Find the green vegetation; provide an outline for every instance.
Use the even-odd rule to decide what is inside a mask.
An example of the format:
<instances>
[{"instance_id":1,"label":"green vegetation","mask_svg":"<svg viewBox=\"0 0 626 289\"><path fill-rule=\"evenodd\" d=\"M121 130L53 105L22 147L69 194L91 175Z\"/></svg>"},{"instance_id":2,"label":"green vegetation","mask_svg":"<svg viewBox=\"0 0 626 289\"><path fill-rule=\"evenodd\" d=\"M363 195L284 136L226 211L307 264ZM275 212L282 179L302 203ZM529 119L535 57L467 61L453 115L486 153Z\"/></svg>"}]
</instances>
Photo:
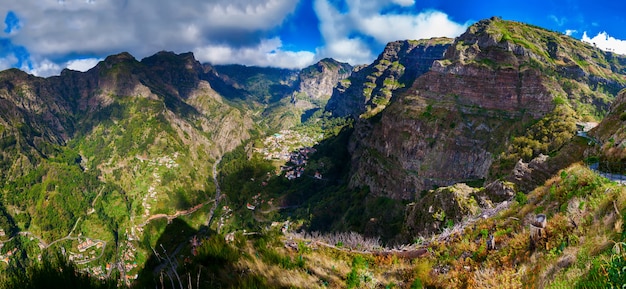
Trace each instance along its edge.
<instances>
[{"instance_id":1,"label":"green vegetation","mask_svg":"<svg viewBox=\"0 0 626 289\"><path fill-rule=\"evenodd\" d=\"M30 263L26 268L12 267L0 274L0 288L12 289L15 288L34 289L45 288L91 288L95 289L114 288L124 288L119 286L116 280L99 280L91 277L86 273L80 272L78 268L73 263L69 262L60 254L51 256L46 254L40 263Z\"/></svg>"},{"instance_id":2,"label":"green vegetation","mask_svg":"<svg viewBox=\"0 0 626 289\"><path fill-rule=\"evenodd\" d=\"M523 284L530 286L549 286L573 288L577 286L584 288L592 284L606 289L607 280L620 280L612 285L623 285L623 279L611 279L610 275L620 277L614 268L621 265L621 247L611 250L616 242L621 242L623 229L622 217L611 219L607 226L599 225L607 221L604 217L608 214L615 216L626 208L622 187L611 183L582 166L575 165L562 172L562 177L555 177L529 194L525 202L517 202L490 219L478 221L469 227L461 230L451 241L430 243L432 254L428 259L437 268L447 267L451 270L445 274L433 274L434 278L427 282L423 282L425 286L444 287L457 287L461 286L478 287L517 287ZM534 209L540 207L548 217L547 236L533 244L529 240L527 223L520 221L535 214ZM489 251L483 247L490 233L494 236L497 250ZM459 257L466 256L469 252L473 252L471 258Z\"/></svg>"},{"instance_id":3,"label":"green vegetation","mask_svg":"<svg viewBox=\"0 0 626 289\"><path fill-rule=\"evenodd\" d=\"M33 113L20 106L3 107L0 129L0 215L2 268L0 288L78 287L87 288L111 288L120 284L116 267L110 281L97 272L114 262L128 267L127 276L139 275L134 287L267 288L317 287L437 288L518 286L583 288L592 286L619 287L624 285L626 213L623 189L579 165L571 166L528 194L517 192L507 207L488 219L463 218L480 213L477 189L464 198L454 198L462 210L433 207L433 211L423 210L447 236L400 236L406 229L407 202L371 193L367 187L350 188L352 161L359 160L373 163L387 176L398 170L399 158L370 147L361 155L349 155L359 150L351 119L336 118L321 109L328 99L311 100L304 92L294 93L298 72L271 68L213 67L220 75L192 70L176 55L166 53L138 62L124 54L113 57L85 82L72 83L84 74L61 75L62 84L50 85L55 79L24 83L1 92L20 101L33 98ZM426 101L413 95L397 95L410 119L432 125L417 134L409 123L399 133L404 146L418 138L433 150L470 135L486 142L486 151L498 155L492 176L501 177L521 159L527 162L541 154L557 157L572 140L576 120L600 119L619 88L626 82L616 71L623 73L623 58L586 46L561 35L532 26L494 19L487 30L495 43L506 44L473 52L470 42L458 41L456 49L466 54L474 69L516 69L521 73L540 73L541 84L553 97L554 111L541 119L527 122L533 112L488 110L479 104L463 105L461 96L451 92ZM362 86L353 78L341 82L364 93L366 109L363 126L371 128L385 119L378 113L389 105L393 94L414 82L403 73L410 67L402 60L383 60L364 70ZM286 128L319 143L299 179L287 180L277 159L267 160L258 153L265 144L260 138ZM420 244L401 252L359 243L353 244L341 238L331 242L320 234L355 231L389 245L406 238ZM601 135L602 151L591 157L603 161L609 151L620 162L623 150L621 131ZM548 215L547 238L529 241L527 222L536 214ZM316 77L325 68L347 73L350 68L328 59L301 72L301 77ZM217 170L222 197L216 199L212 168L223 154ZM402 176L419 178L431 164L424 162ZM608 118L616 128L626 119L622 106ZM0 74L7 84L22 81L13 71ZM451 43L448 38L418 41L427 45ZM89 91L92 83L104 83L108 86ZM471 186L482 187L486 180L476 178ZM280 233L280 226L290 227L286 237ZM89 241L99 243L86 249L81 246ZM441 63L453 66L453 59L444 59ZM309 235L295 231L324 232ZM60 250L66 255L47 255ZM42 263L33 262L41 253ZM55 103L54 110L43 102ZM211 85L200 86L201 79ZM358 250L371 249L366 255Z\"/></svg>"},{"instance_id":4,"label":"green vegetation","mask_svg":"<svg viewBox=\"0 0 626 289\"><path fill-rule=\"evenodd\" d=\"M371 277L367 275L368 264L366 260L362 257L357 255L353 258L352 263L351 271L346 278L346 288L362 288L361 282L366 283L371 282Z\"/></svg>"},{"instance_id":5,"label":"green vegetation","mask_svg":"<svg viewBox=\"0 0 626 289\"><path fill-rule=\"evenodd\" d=\"M574 111L566 105L557 105L554 111L530 126L526 131L524 136L519 136L513 137L506 151L501 154L498 160L499 162L496 167L504 171L510 171L518 160L522 159L523 161L527 162L541 154L548 155L553 155L568 142L575 135L576 127L576 120Z\"/></svg>"},{"instance_id":6,"label":"green vegetation","mask_svg":"<svg viewBox=\"0 0 626 289\"><path fill-rule=\"evenodd\" d=\"M80 157L70 149L57 157L44 161L35 169L20 178L5 183L0 190L3 204L15 207L24 212L24 217L29 221L22 224L26 226L19 229L23 230L33 230L47 240L54 240L66 235L80 216L84 216L91 202L98 192L104 185L98 180L96 175L82 170L77 162Z\"/></svg>"},{"instance_id":7,"label":"green vegetation","mask_svg":"<svg viewBox=\"0 0 626 289\"><path fill-rule=\"evenodd\" d=\"M515 200L521 205L525 205L528 202L526 194L525 194L521 192L517 192L515 196Z\"/></svg>"}]
</instances>

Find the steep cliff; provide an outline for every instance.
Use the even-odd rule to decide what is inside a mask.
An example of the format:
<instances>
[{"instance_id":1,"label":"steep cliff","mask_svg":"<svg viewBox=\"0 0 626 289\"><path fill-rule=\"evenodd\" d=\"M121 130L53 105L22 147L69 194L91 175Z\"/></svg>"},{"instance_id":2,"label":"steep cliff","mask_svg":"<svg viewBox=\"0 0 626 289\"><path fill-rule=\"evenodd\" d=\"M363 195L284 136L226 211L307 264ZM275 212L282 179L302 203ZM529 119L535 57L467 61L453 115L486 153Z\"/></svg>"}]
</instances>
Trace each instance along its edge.
<instances>
[{"instance_id":1,"label":"steep cliff","mask_svg":"<svg viewBox=\"0 0 626 289\"><path fill-rule=\"evenodd\" d=\"M400 199L420 199L420 193L441 186L447 186L460 182L477 182L500 177L512 170L515 162L503 164L498 160L510 151L510 140L526 134L526 130L531 124L549 116L556 107L565 107L556 114L571 115L575 109L574 118L588 119L604 111L618 89L625 86L624 57L604 52L564 35L519 23L493 18L475 23L449 47L443 59L434 61L430 71L417 78L409 89L396 93L391 104L382 112L380 119L358 123L351 147L353 159L350 183L352 187L368 186L373 195L382 195ZM519 143L531 152L523 157L526 162L542 153L547 154L559 149L564 140L574 135L576 126L569 122L562 125L554 125L564 132L558 139L542 133L534 134L538 139Z\"/></svg>"},{"instance_id":2,"label":"steep cliff","mask_svg":"<svg viewBox=\"0 0 626 289\"><path fill-rule=\"evenodd\" d=\"M373 63L364 67L357 67L350 78L342 80L334 91L331 98L326 106L326 110L331 112L336 116L369 117L376 114L386 107L390 100L393 92L399 89L410 87L415 79L429 70L433 62L443 58L445 50L451 45L452 39L442 38L435 38L431 39L415 41L411 40L391 42Z\"/></svg>"},{"instance_id":3,"label":"steep cliff","mask_svg":"<svg viewBox=\"0 0 626 289\"><path fill-rule=\"evenodd\" d=\"M298 77L298 91L303 93L311 99L323 99L328 100L338 82L350 76L353 67L347 63L343 63L329 58L321 60L317 63L301 70Z\"/></svg>"},{"instance_id":4,"label":"steep cliff","mask_svg":"<svg viewBox=\"0 0 626 289\"><path fill-rule=\"evenodd\" d=\"M620 174L626 174L626 90L622 90L612 104L608 115L593 129L589 133L592 139L589 141L595 145L586 152L591 162L597 162L599 170Z\"/></svg>"}]
</instances>

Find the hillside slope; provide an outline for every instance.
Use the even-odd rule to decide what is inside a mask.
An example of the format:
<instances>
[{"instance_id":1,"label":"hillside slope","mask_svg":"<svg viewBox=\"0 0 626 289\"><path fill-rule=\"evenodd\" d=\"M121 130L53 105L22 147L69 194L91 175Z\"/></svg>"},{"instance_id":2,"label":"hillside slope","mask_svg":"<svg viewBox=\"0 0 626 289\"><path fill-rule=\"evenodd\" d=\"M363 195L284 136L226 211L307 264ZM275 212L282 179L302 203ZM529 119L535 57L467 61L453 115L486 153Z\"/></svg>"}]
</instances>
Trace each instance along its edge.
<instances>
[{"instance_id":1,"label":"hillside slope","mask_svg":"<svg viewBox=\"0 0 626 289\"><path fill-rule=\"evenodd\" d=\"M81 255L73 260L94 266L113 262L122 256L137 249L145 256L157 238L149 236L163 229L163 224L151 226L151 218L160 214L171 215L207 204L215 195L216 190L212 179L213 165L222 155L248 139L256 128L248 112L235 108L212 89L210 84L202 79L204 71L191 54L177 54L162 52L138 62L127 52L109 57L87 72L83 73L66 70L60 76L43 79L12 70L0 73L3 110L0 114L2 143L2 182L0 202L3 214L3 246L7 253L14 248L20 249L15 262L21 263L36 256L48 246L75 251L79 243L90 241L105 244L95 259ZM139 257L134 263L146 261Z\"/></svg>"}]
</instances>

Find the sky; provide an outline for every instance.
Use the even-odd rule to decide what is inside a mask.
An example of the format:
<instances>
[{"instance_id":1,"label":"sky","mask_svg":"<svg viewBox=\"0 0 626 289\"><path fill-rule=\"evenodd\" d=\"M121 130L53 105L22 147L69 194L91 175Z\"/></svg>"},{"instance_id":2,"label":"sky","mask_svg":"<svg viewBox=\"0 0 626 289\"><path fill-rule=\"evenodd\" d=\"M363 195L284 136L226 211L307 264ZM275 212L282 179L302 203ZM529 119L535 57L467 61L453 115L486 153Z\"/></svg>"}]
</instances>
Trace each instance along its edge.
<instances>
[{"instance_id":1,"label":"sky","mask_svg":"<svg viewBox=\"0 0 626 289\"><path fill-rule=\"evenodd\" d=\"M64 68L86 71L109 55L127 51L140 60L159 51L193 52L197 60L204 63L267 66L296 69L308 66L323 58L329 57L355 65L371 63L388 42L397 40L460 36L472 23L494 16L544 27L592 43L605 50L626 54L626 2L611 0L562 0L486 1L426 0L160 0L0 0L0 48L0 69L17 68L38 76L58 75Z\"/></svg>"}]
</instances>

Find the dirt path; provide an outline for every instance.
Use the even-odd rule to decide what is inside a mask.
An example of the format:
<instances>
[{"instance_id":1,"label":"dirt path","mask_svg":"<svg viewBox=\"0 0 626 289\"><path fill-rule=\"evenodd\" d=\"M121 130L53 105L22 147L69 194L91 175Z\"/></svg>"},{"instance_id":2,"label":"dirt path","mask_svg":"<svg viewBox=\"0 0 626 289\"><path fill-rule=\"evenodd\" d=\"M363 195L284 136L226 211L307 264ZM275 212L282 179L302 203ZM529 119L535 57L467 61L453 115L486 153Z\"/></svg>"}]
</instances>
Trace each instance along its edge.
<instances>
[{"instance_id":1,"label":"dirt path","mask_svg":"<svg viewBox=\"0 0 626 289\"><path fill-rule=\"evenodd\" d=\"M211 201L204 202L186 210L178 211L177 211L173 214L170 215L166 214L157 214L153 215L148 218L147 218L145 222L139 225L141 227L145 226L148 223L153 220L161 218L167 218L169 222L170 221L181 216L192 214L206 205L214 201L215 200L209 200Z\"/></svg>"}]
</instances>

